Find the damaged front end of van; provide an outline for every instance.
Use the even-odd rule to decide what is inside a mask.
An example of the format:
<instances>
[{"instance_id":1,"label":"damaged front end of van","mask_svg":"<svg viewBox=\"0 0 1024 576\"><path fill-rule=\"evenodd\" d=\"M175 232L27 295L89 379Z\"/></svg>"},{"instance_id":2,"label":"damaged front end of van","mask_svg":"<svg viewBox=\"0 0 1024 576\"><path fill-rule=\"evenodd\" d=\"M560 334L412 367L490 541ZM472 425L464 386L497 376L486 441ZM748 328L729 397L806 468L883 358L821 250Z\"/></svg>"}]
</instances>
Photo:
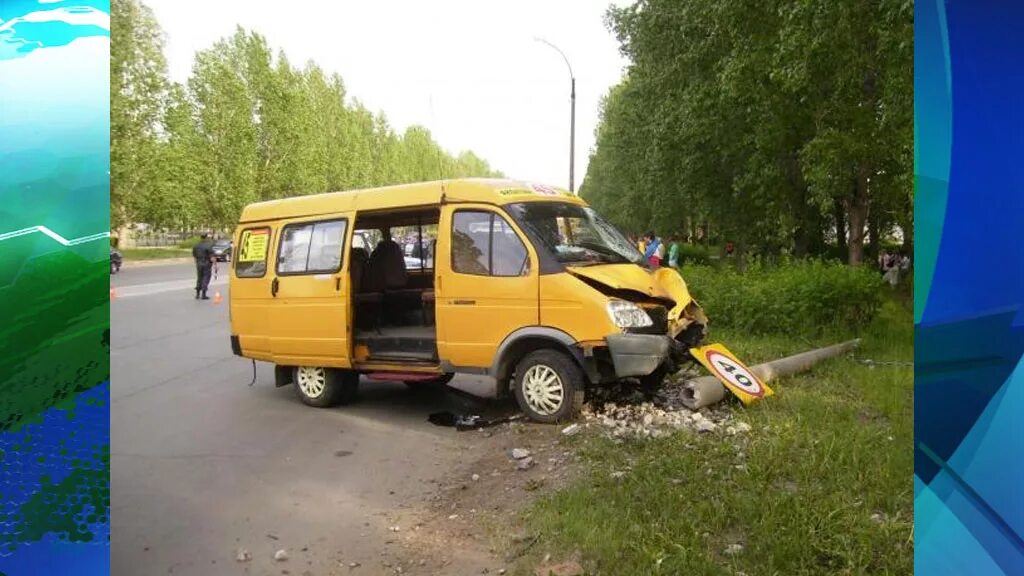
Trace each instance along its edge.
<instances>
[{"instance_id":1,"label":"damaged front end of van","mask_svg":"<svg viewBox=\"0 0 1024 576\"><path fill-rule=\"evenodd\" d=\"M590 381L596 384L608 383L628 378L638 378L645 387L657 387L667 375L675 373L691 360L689 349L699 346L705 338L708 320L701 306L692 298L684 281L676 271L668 268L649 270L637 265L568 268L569 273L607 298L605 305L611 329L602 340L582 341L580 345L584 368Z\"/></svg>"}]
</instances>

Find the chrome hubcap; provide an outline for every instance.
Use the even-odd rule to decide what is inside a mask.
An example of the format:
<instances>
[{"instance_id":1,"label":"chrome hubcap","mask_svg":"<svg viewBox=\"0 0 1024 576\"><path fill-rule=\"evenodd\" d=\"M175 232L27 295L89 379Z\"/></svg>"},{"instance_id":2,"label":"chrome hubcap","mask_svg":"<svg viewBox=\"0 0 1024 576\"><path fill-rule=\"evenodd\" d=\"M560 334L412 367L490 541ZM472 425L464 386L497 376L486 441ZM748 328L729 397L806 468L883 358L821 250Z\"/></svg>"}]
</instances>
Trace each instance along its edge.
<instances>
[{"instance_id":1,"label":"chrome hubcap","mask_svg":"<svg viewBox=\"0 0 1024 576\"><path fill-rule=\"evenodd\" d=\"M324 368L320 367L299 367L297 371L297 383L302 392L308 397L312 398L316 398L323 394L326 384L326 372Z\"/></svg>"},{"instance_id":2,"label":"chrome hubcap","mask_svg":"<svg viewBox=\"0 0 1024 576\"><path fill-rule=\"evenodd\" d=\"M564 389L563 384L557 372L548 366L538 364L528 369L523 378L523 390L525 399L528 406L537 413L543 415L551 415L558 411L564 401Z\"/></svg>"}]
</instances>

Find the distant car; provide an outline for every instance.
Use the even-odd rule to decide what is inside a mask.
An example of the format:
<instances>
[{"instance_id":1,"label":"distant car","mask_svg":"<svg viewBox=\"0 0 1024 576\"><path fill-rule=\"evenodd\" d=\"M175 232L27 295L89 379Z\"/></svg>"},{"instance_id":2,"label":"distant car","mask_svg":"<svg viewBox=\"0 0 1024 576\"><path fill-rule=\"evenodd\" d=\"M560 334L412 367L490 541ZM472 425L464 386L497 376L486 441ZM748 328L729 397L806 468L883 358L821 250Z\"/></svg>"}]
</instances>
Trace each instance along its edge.
<instances>
[{"instance_id":1,"label":"distant car","mask_svg":"<svg viewBox=\"0 0 1024 576\"><path fill-rule=\"evenodd\" d=\"M212 246L212 253L217 261L230 261L232 253L232 244L231 240L225 239L219 239L214 242Z\"/></svg>"},{"instance_id":2,"label":"distant car","mask_svg":"<svg viewBox=\"0 0 1024 576\"><path fill-rule=\"evenodd\" d=\"M122 265L123 259L121 253L111 247L110 252L110 273L114 274L118 273Z\"/></svg>"}]
</instances>

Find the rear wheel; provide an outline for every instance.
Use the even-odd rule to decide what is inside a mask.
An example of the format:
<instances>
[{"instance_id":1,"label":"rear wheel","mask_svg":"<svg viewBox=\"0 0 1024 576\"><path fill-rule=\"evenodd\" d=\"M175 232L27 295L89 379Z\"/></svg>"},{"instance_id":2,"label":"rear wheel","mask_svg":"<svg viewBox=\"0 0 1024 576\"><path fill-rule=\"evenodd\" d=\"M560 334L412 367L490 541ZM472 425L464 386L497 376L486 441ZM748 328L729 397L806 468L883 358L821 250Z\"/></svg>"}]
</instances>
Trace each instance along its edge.
<instances>
[{"instance_id":1,"label":"rear wheel","mask_svg":"<svg viewBox=\"0 0 1024 576\"><path fill-rule=\"evenodd\" d=\"M560 351L546 349L530 352L516 365L513 391L519 406L530 419L542 423L554 423L572 419L583 403L585 380L583 372L573 359Z\"/></svg>"},{"instance_id":2,"label":"rear wheel","mask_svg":"<svg viewBox=\"0 0 1024 576\"><path fill-rule=\"evenodd\" d=\"M294 381L297 393L304 404L316 407L328 407L352 402L357 395L359 378L358 373L330 368L303 366L295 368Z\"/></svg>"}]
</instances>

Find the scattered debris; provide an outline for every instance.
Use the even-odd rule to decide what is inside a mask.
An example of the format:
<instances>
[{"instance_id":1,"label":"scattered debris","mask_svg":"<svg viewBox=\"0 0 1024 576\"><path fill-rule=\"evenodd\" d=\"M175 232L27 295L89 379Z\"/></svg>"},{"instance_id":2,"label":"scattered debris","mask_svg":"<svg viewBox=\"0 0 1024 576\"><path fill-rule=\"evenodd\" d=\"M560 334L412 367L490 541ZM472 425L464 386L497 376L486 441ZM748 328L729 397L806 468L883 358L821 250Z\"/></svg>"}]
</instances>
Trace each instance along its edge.
<instances>
[{"instance_id":1,"label":"scattered debris","mask_svg":"<svg viewBox=\"0 0 1024 576\"><path fill-rule=\"evenodd\" d=\"M561 432L563 435L570 436L574 435L579 432L580 428L580 424L576 423L563 428Z\"/></svg>"},{"instance_id":2,"label":"scattered debris","mask_svg":"<svg viewBox=\"0 0 1024 576\"><path fill-rule=\"evenodd\" d=\"M730 545L724 550L724 554L729 556L733 556L737 555L745 549L741 544L735 543Z\"/></svg>"},{"instance_id":3,"label":"scattered debris","mask_svg":"<svg viewBox=\"0 0 1024 576\"><path fill-rule=\"evenodd\" d=\"M236 561L241 562L246 562L251 561L252 557L249 551L243 548L242 548L237 551L236 557Z\"/></svg>"},{"instance_id":4,"label":"scattered debris","mask_svg":"<svg viewBox=\"0 0 1024 576\"><path fill-rule=\"evenodd\" d=\"M358 562L350 562L349 565L350 568L355 568L360 566L360 563Z\"/></svg>"},{"instance_id":5,"label":"scattered debris","mask_svg":"<svg viewBox=\"0 0 1024 576\"><path fill-rule=\"evenodd\" d=\"M626 472L622 471L614 471L610 473L610 477L617 480L623 478L626 474Z\"/></svg>"},{"instance_id":6,"label":"scattered debris","mask_svg":"<svg viewBox=\"0 0 1024 576\"><path fill-rule=\"evenodd\" d=\"M448 516L449 521L450 520L454 520L458 518L460 516L457 514L452 514Z\"/></svg>"},{"instance_id":7,"label":"scattered debris","mask_svg":"<svg viewBox=\"0 0 1024 576\"><path fill-rule=\"evenodd\" d=\"M473 481L477 481L480 479L480 475L475 473L473 474L472 474L471 478Z\"/></svg>"},{"instance_id":8,"label":"scattered debris","mask_svg":"<svg viewBox=\"0 0 1024 576\"><path fill-rule=\"evenodd\" d=\"M389 527L389 531L394 532L398 532L400 531L400 527L396 525L395 526L391 526Z\"/></svg>"},{"instance_id":9,"label":"scattered debris","mask_svg":"<svg viewBox=\"0 0 1024 576\"><path fill-rule=\"evenodd\" d=\"M517 467L516 465L517 470L524 471L529 469L535 465L535 460L531 457L526 457L518 461Z\"/></svg>"},{"instance_id":10,"label":"scattered debris","mask_svg":"<svg viewBox=\"0 0 1024 576\"><path fill-rule=\"evenodd\" d=\"M695 430L698 432L710 432L715 430L717 426L712 422L708 420L699 420L695 425Z\"/></svg>"},{"instance_id":11,"label":"scattered debris","mask_svg":"<svg viewBox=\"0 0 1024 576\"><path fill-rule=\"evenodd\" d=\"M581 413L584 422L597 424L610 439L655 439L665 437L675 432L687 430L709 432L721 426L730 426L732 416L727 406L703 408L695 412L684 405L682 383L690 375L681 373L668 382L655 395L645 395L635 386L628 383L596 389L595 393ZM749 432L750 424L738 423L731 426L733 433Z\"/></svg>"},{"instance_id":12,"label":"scattered debris","mask_svg":"<svg viewBox=\"0 0 1024 576\"><path fill-rule=\"evenodd\" d=\"M287 551L284 549L280 549L274 553L274 561L285 561L289 558Z\"/></svg>"},{"instance_id":13,"label":"scattered debris","mask_svg":"<svg viewBox=\"0 0 1024 576\"><path fill-rule=\"evenodd\" d=\"M478 415L458 415L447 411L443 412L432 413L428 417L428 421L438 426L455 427L458 431L472 430L490 427L500 424L513 422L524 417L521 413L487 420Z\"/></svg>"},{"instance_id":14,"label":"scattered debris","mask_svg":"<svg viewBox=\"0 0 1024 576\"><path fill-rule=\"evenodd\" d=\"M511 456L513 459L520 460L529 457L530 453L528 450L520 448L514 448L511 452Z\"/></svg>"},{"instance_id":15,"label":"scattered debris","mask_svg":"<svg viewBox=\"0 0 1024 576\"><path fill-rule=\"evenodd\" d=\"M584 569L576 561L570 561L548 566L546 563L535 570L535 576L584 576Z\"/></svg>"}]
</instances>

